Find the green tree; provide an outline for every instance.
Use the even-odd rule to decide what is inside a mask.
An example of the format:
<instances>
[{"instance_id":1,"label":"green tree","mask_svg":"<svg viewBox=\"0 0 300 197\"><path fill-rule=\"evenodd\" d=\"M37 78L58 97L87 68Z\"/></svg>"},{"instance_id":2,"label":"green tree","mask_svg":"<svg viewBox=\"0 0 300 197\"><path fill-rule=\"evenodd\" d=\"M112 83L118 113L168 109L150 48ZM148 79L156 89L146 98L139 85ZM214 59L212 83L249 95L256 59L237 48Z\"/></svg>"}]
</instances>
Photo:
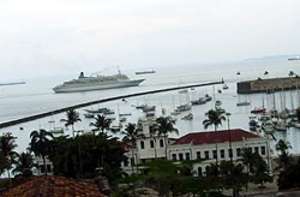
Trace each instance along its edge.
<instances>
[{"instance_id":1,"label":"green tree","mask_svg":"<svg viewBox=\"0 0 300 197\"><path fill-rule=\"evenodd\" d=\"M275 147L276 149L279 153L279 170L286 170L290 164L291 162L291 158L289 154L288 149L291 148L290 144L287 142L281 139L282 140L279 140Z\"/></svg>"},{"instance_id":2,"label":"green tree","mask_svg":"<svg viewBox=\"0 0 300 197\"><path fill-rule=\"evenodd\" d=\"M22 153L17 155L16 159L14 163L15 167L12 172L16 175L18 175L24 177L29 177L33 175L32 170L36 166L33 159L32 154L29 152L24 152Z\"/></svg>"},{"instance_id":3,"label":"green tree","mask_svg":"<svg viewBox=\"0 0 300 197\"><path fill-rule=\"evenodd\" d=\"M239 197L239 193L242 189L247 183L247 176L244 172L243 173L244 169L243 165L239 164L234 164L233 162L229 161L222 161L220 164L220 179L221 177L223 187L227 189L232 189L232 196L235 197Z\"/></svg>"},{"instance_id":4,"label":"green tree","mask_svg":"<svg viewBox=\"0 0 300 197\"><path fill-rule=\"evenodd\" d=\"M74 127L75 123L80 122L81 120L79 116L79 114L76 110L72 109L68 110L66 113L66 117L68 118L64 119L61 119L61 122L65 122L65 126L67 127L72 126L72 128L73 138L75 135L75 129Z\"/></svg>"},{"instance_id":5,"label":"green tree","mask_svg":"<svg viewBox=\"0 0 300 197\"><path fill-rule=\"evenodd\" d=\"M175 124L176 122L172 117L168 116L169 117L163 117L163 116L156 119L156 123L158 134L158 136L160 136L164 137L165 145L165 155L167 159L168 157L168 151L167 153L169 141L168 138L168 134L174 133L178 135L179 133L177 128L175 128Z\"/></svg>"},{"instance_id":6,"label":"green tree","mask_svg":"<svg viewBox=\"0 0 300 197\"><path fill-rule=\"evenodd\" d=\"M111 137L104 133L100 133L97 135L88 133L81 135L77 136L74 138L70 138L64 137L52 139L53 149L48 157L53 164L54 168L54 174L68 177L77 178L94 178L99 175L99 166L101 166L101 173L109 179L111 183L117 180L121 175L121 170L120 168L121 162L125 160L123 144L116 138ZM78 148L79 144L81 149L81 154ZM80 157L84 158L80 164Z\"/></svg>"},{"instance_id":7,"label":"green tree","mask_svg":"<svg viewBox=\"0 0 300 197\"><path fill-rule=\"evenodd\" d=\"M32 131L30 135L31 140L30 143L30 150L38 157L42 157L43 162L45 171L45 175L47 175L47 171L46 161L46 157L51 151L51 145L50 140L54 138L53 137L52 133L47 131L43 129L38 130L40 131Z\"/></svg>"},{"instance_id":8,"label":"green tree","mask_svg":"<svg viewBox=\"0 0 300 197\"><path fill-rule=\"evenodd\" d=\"M137 128L136 124L130 123L129 122L125 129L126 130L120 133L124 135L123 141L130 144L131 147L130 148L132 152L131 152L133 159L133 160L137 161L137 158L135 156L134 151L137 147L137 145L136 143L138 138L144 138L145 136L141 133L140 132ZM137 165L134 161L134 165L133 164L131 164L132 168L132 172L134 172L134 166L135 164L137 167ZM136 169L137 171L139 170L137 169Z\"/></svg>"},{"instance_id":9,"label":"green tree","mask_svg":"<svg viewBox=\"0 0 300 197\"><path fill-rule=\"evenodd\" d=\"M264 187L264 183L273 181L272 180L272 177L270 176L268 166L266 162L258 153L254 153L254 161L255 161L253 165L253 170L251 178L252 182L256 184L260 184L260 187Z\"/></svg>"},{"instance_id":10,"label":"green tree","mask_svg":"<svg viewBox=\"0 0 300 197\"><path fill-rule=\"evenodd\" d=\"M100 115L98 114L94 119L95 121L90 123L90 126L92 126L95 128L92 130L94 133L95 135L95 131L101 131L103 133L104 131L108 131L110 129L111 121L112 123L111 119L106 118L104 115Z\"/></svg>"},{"instance_id":11,"label":"green tree","mask_svg":"<svg viewBox=\"0 0 300 197\"><path fill-rule=\"evenodd\" d=\"M217 132L218 127L222 126L222 122L226 120L225 115L224 117L225 112L226 111L220 108L216 108L215 110L213 109L210 110L205 114L207 117L208 118L203 121L204 128L206 129L211 126L215 127L214 128L214 131ZM216 152L218 156L218 148L217 143L216 142ZM218 157L217 155L216 158L216 165L218 165Z\"/></svg>"},{"instance_id":12,"label":"green tree","mask_svg":"<svg viewBox=\"0 0 300 197\"><path fill-rule=\"evenodd\" d=\"M10 133L4 133L0 138L0 152L2 160L3 167L7 172L8 177L10 180L10 171L12 167L12 163L13 164L17 153L14 151L17 146L17 145L15 142L16 137L12 136L12 134Z\"/></svg>"}]
</instances>

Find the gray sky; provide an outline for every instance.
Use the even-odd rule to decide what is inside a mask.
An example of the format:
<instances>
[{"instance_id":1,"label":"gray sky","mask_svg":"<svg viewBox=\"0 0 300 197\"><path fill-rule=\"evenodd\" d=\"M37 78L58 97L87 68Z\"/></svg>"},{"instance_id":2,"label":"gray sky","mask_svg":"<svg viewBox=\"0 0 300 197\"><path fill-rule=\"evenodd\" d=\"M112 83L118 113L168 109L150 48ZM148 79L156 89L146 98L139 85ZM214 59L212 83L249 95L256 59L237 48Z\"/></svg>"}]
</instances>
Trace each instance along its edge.
<instances>
[{"instance_id":1,"label":"gray sky","mask_svg":"<svg viewBox=\"0 0 300 197\"><path fill-rule=\"evenodd\" d=\"M0 0L0 64L2 79L16 78L24 76L47 75L59 73L66 74L85 70L89 71L100 70L108 65L121 65L127 68L132 67L150 67L160 65L171 65L187 63L228 61L269 55L298 53L300 49L299 39L300 33L300 0L295 0Z\"/></svg>"}]
</instances>

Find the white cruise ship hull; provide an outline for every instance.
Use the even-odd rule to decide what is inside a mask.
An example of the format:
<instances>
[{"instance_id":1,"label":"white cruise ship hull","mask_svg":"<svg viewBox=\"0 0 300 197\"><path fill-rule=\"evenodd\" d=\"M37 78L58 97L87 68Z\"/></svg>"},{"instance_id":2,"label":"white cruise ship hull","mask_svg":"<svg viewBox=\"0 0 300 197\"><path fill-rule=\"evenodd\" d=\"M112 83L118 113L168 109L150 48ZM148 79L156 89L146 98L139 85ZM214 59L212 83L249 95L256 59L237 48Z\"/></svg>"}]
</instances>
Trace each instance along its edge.
<instances>
[{"instance_id":1,"label":"white cruise ship hull","mask_svg":"<svg viewBox=\"0 0 300 197\"><path fill-rule=\"evenodd\" d=\"M53 89L55 93L63 93L80 92L91 91L109 89L124 88L128 87L132 87L137 86L145 80L143 79L139 79L141 80L133 80L123 81L119 81L104 83L93 83L78 85L79 84L73 85L65 85L56 87Z\"/></svg>"}]
</instances>

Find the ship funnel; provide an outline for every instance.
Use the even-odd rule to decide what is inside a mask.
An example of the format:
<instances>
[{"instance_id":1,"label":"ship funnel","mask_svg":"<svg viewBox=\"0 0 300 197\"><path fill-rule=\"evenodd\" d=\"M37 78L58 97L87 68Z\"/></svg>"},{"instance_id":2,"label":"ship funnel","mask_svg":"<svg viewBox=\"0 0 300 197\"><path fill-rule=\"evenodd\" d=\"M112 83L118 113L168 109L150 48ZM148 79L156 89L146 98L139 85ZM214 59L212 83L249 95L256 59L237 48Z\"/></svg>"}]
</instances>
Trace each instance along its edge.
<instances>
[{"instance_id":1,"label":"ship funnel","mask_svg":"<svg viewBox=\"0 0 300 197\"><path fill-rule=\"evenodd\" d=\"M84 72L81 72L79 78L84 78L85 76L84 77Z\"/></svg>"}]
</instances>

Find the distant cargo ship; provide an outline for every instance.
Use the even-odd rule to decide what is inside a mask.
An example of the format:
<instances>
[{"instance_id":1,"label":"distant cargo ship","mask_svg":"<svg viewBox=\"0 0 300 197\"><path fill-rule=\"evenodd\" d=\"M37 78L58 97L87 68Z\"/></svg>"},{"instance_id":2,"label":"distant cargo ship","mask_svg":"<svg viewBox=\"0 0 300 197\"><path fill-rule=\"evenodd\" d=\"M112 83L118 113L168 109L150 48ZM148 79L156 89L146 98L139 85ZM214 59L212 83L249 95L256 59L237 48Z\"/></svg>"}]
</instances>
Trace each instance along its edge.
<instances>
[{"instance_id":1,"label":"distant cargo ship","mask_svg":"<svg viewBox=\"0 0 300 197\"><path fill-rule=\"evenodd\" d=\"M79 78L64 82L62 85L59 85L54 88L53 89L55 93L62 93L77 92L90 91L108 89L122 88L129 87L137 86L142 83L145 79L131 80L129 79L127 75L121 74L119 70L119 73L115 75L106 76L102 75L99 75L95 77L86 77L83 72L81 72Z\"/></svg>"},{"instance_id":2,"label":"distant cargo ship","mask_svg":"<svg viewBox=\"0 0 300 197\"><path fill-rule=\"evenodd\" d=\"M8 83L0 83L0 86L7 86L18 85L22 85L27 83L25 82L12 82Z\"/></svg>"},{"instance_id":3,"label":"distant cargo ship","mask_svg":"<svg viewBox=\"0 0 300 197\"><path fill-rule=\"evenodd\" d=\"M145 71L135 72L136 75L151 74L157 73L156 72L155 70L147 70L149 71Z\"/></svg>"},{"instance_id":4,"label":"distant cargo ship","mask_svg":"<svg viewBox=\"0 0 300 197\"><path fill-rule=\"evenodd\" d=\"M288 61L293 61L300 60L300 56L298 56L294 57L288 58Z\"/></svg>"}]
</instances>

